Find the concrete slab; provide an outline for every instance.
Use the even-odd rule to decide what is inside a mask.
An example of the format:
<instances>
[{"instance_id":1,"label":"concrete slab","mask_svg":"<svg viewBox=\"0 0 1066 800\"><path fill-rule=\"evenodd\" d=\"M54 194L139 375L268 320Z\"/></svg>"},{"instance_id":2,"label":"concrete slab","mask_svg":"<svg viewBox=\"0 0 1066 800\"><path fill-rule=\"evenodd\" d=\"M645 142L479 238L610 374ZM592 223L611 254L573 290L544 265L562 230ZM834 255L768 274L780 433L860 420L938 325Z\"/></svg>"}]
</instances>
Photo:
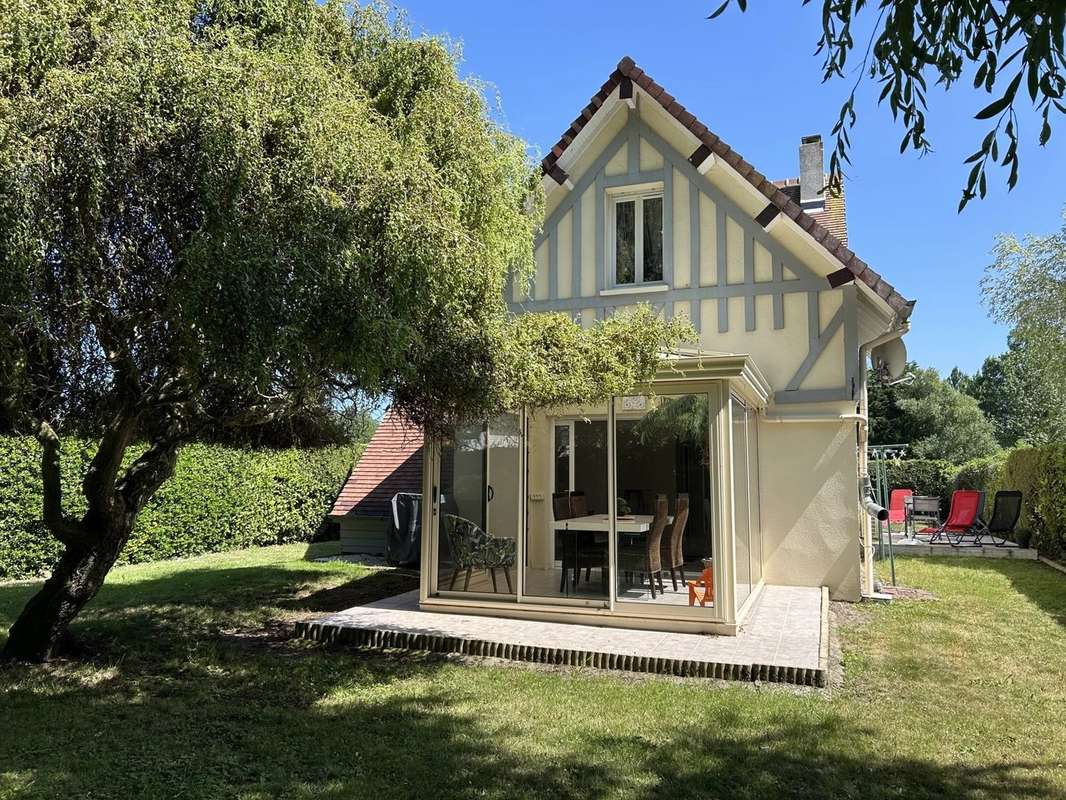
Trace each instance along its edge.
<instances>
[{"instance_id":1,"label":"concrete slab","mask_svg":"<svg viewBox=\"0 0 1066 800\"><path fill-rule=\"evenodd\" d=\"M803 685L825 686L827 678L826 648L828 609L825 594L820 588L765 586L737 636L719 636L652 631L425 611L419 609L415 591L298 624L296 634L305 638L369 648L457 653L522 661L674 675L793 683Z\"/></svg>"}]
</instances>

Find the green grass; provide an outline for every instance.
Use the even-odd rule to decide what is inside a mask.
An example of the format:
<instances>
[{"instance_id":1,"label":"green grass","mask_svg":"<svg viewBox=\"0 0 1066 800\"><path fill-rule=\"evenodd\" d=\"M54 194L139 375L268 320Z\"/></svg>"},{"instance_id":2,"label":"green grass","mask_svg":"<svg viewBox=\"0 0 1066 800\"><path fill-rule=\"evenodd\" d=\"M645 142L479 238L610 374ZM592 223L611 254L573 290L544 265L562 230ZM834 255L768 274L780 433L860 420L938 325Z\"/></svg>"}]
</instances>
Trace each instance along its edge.
<instances>
[{"instance_id":1,"label":"green grass","mask_svg":"<svg viewBox=\"0 0 1066 800\"><path fill-rule=\"evenodd\" d=\"M1066 797L1066 576L1031 562L967 559L900 559L899 580L933 591L938 600L845 608L840 628L845 665L842 685L827 692L805 693L770 687L461 664L437 658L371 656L287 639L294 618L400 590L407 580L344 564L309 563L303 546L286 546L117 569L75 629L92 654L86 661L0 668L0 797L159 798L606 798L899 798ZM5 629L34 586L0 585L0 625Z\"/></svg>"}]
</instances>

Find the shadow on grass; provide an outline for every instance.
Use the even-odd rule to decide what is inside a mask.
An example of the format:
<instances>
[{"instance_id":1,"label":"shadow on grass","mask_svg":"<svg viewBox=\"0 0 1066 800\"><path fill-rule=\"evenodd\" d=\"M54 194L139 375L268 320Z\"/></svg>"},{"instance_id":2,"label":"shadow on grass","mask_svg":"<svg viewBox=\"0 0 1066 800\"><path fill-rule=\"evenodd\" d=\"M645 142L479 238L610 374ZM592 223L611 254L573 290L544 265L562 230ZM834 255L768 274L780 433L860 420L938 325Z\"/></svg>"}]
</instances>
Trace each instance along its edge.
<instances>
[{"instance_id":1,"label":"shadow on grass","mask_svg":"<svg viewBox=\"0 0 1066 800\"><path fill-rule=\"evenodd\" d=\"M107 654L80 664L0 667L0 795L14 798L80 796L103 798L435 798L802 798L1027 798L1064 796L1044 775L1054 766L1020 760L982 765L895 755L886 738L901 733L871 731L850 721L826 698L786 698L656 682L589 681L527 670L475 670L432 658L372 656L295 641L275 648L244 647L217 632L278 608L321 612L354 596L370 598L395 588L384 572L309 591L324 580L320 570L268 566L184 571L135 583L108 585L79 627L109 640ZM1038 595L1050 589L1004 561L973 566L1003 572ZM0 614L7 615L35 586L0 587Z\"/></svg>"},{"instance_id":2,"label":"shadow on grass","mask_svg":"<svg viewBox=\"0 0 1066 800\"><path fill-rule=\"evenodd\" d=\"M816 721L801 710L767 715L758 722L724 712L705 725L683 724L634 708L632 733L609 736L598 734L596 709L574 686L561 697L554 692L542 702L560 704L560 728L531 731L491 697L435 677L442 662L359 657L331 652L327 658L288 661L260 657L243 663L209 659L104 678L93 683L52 677L45 693L28 672L0 700L9 729L19 733L0 744L4 770L0 784L13 797L173 797L460 798L773 798L933 798L967 800L986 797L1049 798L1060 796L1030 762L976 766L879 755L869 736L833 714ZM617 702L623 702L630 686L619 684ZM34 776L20 792L19 775Z\"/></svg>"}]
</instances>

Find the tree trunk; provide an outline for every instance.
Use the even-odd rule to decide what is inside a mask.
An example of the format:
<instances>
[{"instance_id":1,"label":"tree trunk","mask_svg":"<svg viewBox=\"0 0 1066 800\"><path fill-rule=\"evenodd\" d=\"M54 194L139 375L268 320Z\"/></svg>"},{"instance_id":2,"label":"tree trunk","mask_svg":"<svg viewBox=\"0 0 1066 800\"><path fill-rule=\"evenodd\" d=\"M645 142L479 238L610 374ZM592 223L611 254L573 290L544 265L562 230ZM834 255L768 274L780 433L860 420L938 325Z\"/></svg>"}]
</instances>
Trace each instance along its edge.
<instances>
[{"instance_id":1,"label":"tree trunk","mask_svg":"<svg viewBox=\"0 0 1066 800\"><path fill-rule=\"evenodd\" d=\"M43 422L38 437L42 444L43 514L46 526L66 547L51 576L38 593L27 604L12 627L0 659L46 662L62 647L71 621L97 593L128 540L140 511L164 481L173 474L178 448L176 440L157 441L129 467L117 483L115 477L133 430L134 421L120 416L104 435L82 486L90 509L81 520L74 520L63 514L58 438L50 426Z\"/></svg>"},{"instance_id":2,"label":"tree trunk","mask_svg":"<svg viewBox=\"0 0 1066 800\"><path fill-rule=\"evenodd\" d=\"M86 529L90 536L86 543L68 544L55 569L40 591L30 599L12 627L1 657L10 660L43 662L58 654L62 649L70 622L97 593L132 532L133 519L120 513L117 519L102 521L98 530Z\"/></svg>"}]
</instances>

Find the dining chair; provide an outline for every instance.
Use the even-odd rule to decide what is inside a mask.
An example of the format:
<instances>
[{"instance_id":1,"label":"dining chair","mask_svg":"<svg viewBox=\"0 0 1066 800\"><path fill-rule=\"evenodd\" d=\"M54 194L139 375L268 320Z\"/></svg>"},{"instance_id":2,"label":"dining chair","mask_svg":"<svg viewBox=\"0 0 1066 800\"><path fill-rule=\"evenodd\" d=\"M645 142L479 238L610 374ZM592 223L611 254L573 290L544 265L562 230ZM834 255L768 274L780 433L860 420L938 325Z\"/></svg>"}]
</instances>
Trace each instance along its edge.
<instances>
[{"instance_id":1,"label":"dining chair","mask_svg":"<svg viewBox=\"0 0 1066 800\"><path fill-rule=\"evenodd\" d=\"M576 566L574 578L574 584L576 588L580 578L580 570L585 569L585 581L591 581L591 569L597 569L601 570L601 580L602 588L606 591L609 567L608 538L606 534L583 534L576 545ZM588 509L587 497L585 493L579 490L570 493L570 504L571 518L589 516L592 512Z\"/></svg>"},{"instance_id":2,"label":"dining chair","mask_svg":"<svg viewBox=\"0 0 1066 800\"><path fill-rule=\"evenodd\" d=\"M660 494L656 497L653 521L642 546L622 548L619 552L620 568L627 573L637 573L641 575L640 585L643 585L644 576L647 575L650 583L652 599L656 598L656 579L658 580L660 593L664 592L662 577L662 561L661 552L662 536L668 520L668 502L666 494Z\"/></svg>"},{"instance_id":3,"label":"dining chair","mask_svg":"<svg viewBox=\"0 0 1066 800\"><path fill-rule=\"evenodd\" d=\"M553 519L557 521L569 519L573 516L570 503L570 496L568 492L556 492L552 494Z\"/></svg>"},{"instance_id":4,"label":"dining chair","mask_svg":"<svg viewBox=\"0 0 1066 800\"><path fill-rule=\"evenodd\" d=\"M683 539L689 513L689 495L685 493L679 493L676 500L674 517L669 536L663 543L661 553L663 568L669 570L674 591L678 591L678 582L676 570L680 572L681 585L685 584L683 545Z\"/></svg>"}]
</instances>

